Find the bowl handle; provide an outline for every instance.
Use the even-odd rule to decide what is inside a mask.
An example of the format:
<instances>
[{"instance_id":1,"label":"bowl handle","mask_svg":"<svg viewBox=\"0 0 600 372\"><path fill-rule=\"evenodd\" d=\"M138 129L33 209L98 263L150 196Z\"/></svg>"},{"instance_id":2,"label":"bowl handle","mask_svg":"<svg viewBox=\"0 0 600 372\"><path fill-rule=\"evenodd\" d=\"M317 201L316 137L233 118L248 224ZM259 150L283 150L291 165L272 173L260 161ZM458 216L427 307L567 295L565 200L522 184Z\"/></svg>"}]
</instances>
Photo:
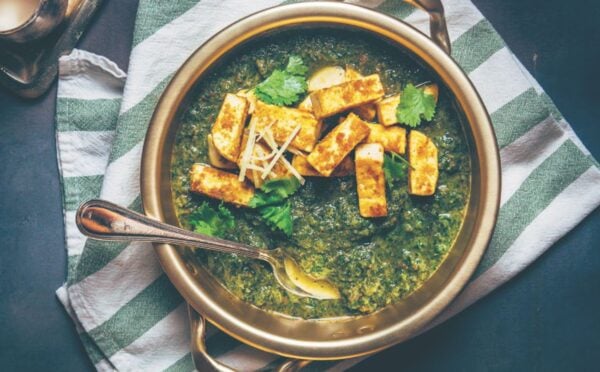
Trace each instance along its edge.
<instances>
[{"instance_id":1,"label":"bowl handle","mask_svg":"<svg viewBox=\"0 0 600 372\"><path fill-rule=\"evenodd\" d=\"M433 41L449 55L451 54L451 45L446 22L443 5L441 0L403 0L406 2L414 6L427 12L430 18L430 36Z\"/></svg>"},{"instance_id":2,"label":"bowl handle","mask_svg":"<svg viewBox=\"0 0 600 372\"><path fill-rule=\"evenodd\" d=\"M451 45L448 32L447 27L442 0L403 0L407 3L428 13L430 18L430 36L433 41L449 55L451 54ZM384 0L332 0L359 5L365 7L374 9L378 6L383 3Z\"/></svg>"},{"instance_id":3,"label":"bowl handle","mask_svg":"<svg viewBox=\"0 0 600 372\"><path fill-rule=\"evenodd\" d=\"M234 372L236 371L218 361L209 355L206 348L205 338L206 334L206 320L188 304L188 313L191 331L191 351L193 360L196 370L201 371ZM298 371L310 363L308 360L286 359L278 366L274 368L275 371L282 372L289 372Z\"/></svg>"}]
</instances>

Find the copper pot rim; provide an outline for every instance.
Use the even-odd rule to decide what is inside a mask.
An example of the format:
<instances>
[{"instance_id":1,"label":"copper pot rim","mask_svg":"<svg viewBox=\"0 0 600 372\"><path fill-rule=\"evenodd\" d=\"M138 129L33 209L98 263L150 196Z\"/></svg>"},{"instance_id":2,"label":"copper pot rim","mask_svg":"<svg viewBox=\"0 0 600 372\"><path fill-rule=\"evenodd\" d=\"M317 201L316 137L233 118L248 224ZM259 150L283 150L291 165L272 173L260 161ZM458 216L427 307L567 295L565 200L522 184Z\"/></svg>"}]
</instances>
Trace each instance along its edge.
<instances>
[{"instance_id":1,"label":"copper pot rim","mask_svg":"<svg viewBox=\"0 0 600 372\"><path fill-rule=\"evenodd\" d=\"M294 358L322 360L347 358L368 354L385 348L414 336L436 317L460 292L474 272L491 238L500 204L500 168L499 153L490 118L478 93L466 75L453 59L425 35L403 21L359 6L339 3L313 2L280 6L264 10L244 18L225 28L199 47L179 69L166 88L157 105L144 142L141 171L141 191L144 210L147 215L162 221L167 220L163 202L165 187L170 187L163 168L165 143L168 130L176 122L177 110L193 86L208 68L237 46L266 32L287 27L303 27L310 24L352 27L376 34L395 43L414 54L440 77L454 95L463 111L474 140L476 159L480 165L481 193L477 205L473 206L474 222L467 249L448 280L431 299L410 316L399 321L391 327L341 340L305 341L272 334L250 324L219 305L195 278L174 246L166 244L156 244L155 248L164 271L187 302L220 329L239 340L262 350Z\"/></svg>"}]
</instances>

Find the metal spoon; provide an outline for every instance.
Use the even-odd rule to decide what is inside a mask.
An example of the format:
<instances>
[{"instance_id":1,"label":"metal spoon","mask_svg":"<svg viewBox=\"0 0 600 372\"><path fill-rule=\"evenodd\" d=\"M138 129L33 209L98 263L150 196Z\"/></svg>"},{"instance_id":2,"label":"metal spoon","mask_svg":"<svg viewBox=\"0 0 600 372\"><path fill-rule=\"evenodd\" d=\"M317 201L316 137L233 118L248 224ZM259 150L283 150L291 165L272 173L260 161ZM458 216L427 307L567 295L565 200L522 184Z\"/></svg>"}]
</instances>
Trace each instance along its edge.
<instances>
[{"instance_id":1,"label":"metal spoon","mask_svg":"<svg viewBox=\"0 0 600 372\"><path fill-rule=\"evenodd\" d=\"M288 291L302 297L311 297L321 299L332 299L339 298L339 293L336 287L326 280L312 280L306 284L307 275L302 273L300 268L292 257L279 248L271 250L258 249L247 245L196 233L157 221L146 216L103 200L90 200L79 207L76 216L76 223L80 231L88 237L99 240L122 241L142 241L174 244L205 249L214 251L237 254L250 258L266 261L272 267L274 275L279 284Z\"/></svg>"}]
</instances>

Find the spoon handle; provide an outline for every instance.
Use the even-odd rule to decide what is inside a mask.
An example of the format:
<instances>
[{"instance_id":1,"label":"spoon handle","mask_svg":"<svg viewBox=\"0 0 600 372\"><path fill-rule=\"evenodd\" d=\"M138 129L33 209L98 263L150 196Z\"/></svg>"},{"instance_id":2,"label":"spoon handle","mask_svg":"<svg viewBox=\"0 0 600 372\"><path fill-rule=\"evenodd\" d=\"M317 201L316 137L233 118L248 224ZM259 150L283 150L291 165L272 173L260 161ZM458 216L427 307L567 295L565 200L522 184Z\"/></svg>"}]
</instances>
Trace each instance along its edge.
<instances>
[{"instance_id":1,"label":"spoon handle","mask_svg":"<svg viewBox=\"0 0 600 372\"><path fill-rule=\"evenodd\" d=\"M133 241L144 241L162 243L170 243L228 253L234 253L255 259L267 259L268 253L244 244L221 239L192 232L152 219L144 215L103 200L91 200L79 206L76 216L76 223L80 231L86 236L100 240Z\"/></svg>"}]
</instances>

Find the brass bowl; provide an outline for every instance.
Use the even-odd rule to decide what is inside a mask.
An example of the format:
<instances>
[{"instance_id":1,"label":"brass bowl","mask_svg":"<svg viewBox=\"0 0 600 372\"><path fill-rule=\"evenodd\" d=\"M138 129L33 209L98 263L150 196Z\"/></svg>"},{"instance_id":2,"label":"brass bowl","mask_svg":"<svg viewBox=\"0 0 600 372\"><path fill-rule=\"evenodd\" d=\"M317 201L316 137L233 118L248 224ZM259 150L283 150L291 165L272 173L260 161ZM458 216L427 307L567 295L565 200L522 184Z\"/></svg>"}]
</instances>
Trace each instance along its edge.
<instances>
[{"instance_id":1,"label":"brass bowl","mask_svg":"<svg viewBox=\"0 0 600 372\"><path fill-rule=\"evenodd\" d=\"M434 275L417 291L403 300L374 313L363 316L314 320L295 319L259 309L240 300L228 292L203 268L196 269L188 265L176 247L168 244L156 244L156 251L167 275L191 306L224 332L259 349L293 358L322 360L348 358L375 352L407 339L416 334L449 304L463 287L476 268L492 234L499 206L500 184L499 154L489 116L477 92L461 68L439 47L426 36L402 21L362 7L332 2L313 2L271 8L245 18L226 28L204 44L181 67L165 90L156 108L148 130L142 156L141 188L145 213L149 216L178 226L178 220L173 206L170 181L171 156L180 116L186 107L186 99L193 86L218 61L241 44L277 30L317 27L348 27L375 35L411 53L437 74L454 96L464 116L466 136L470 146L472 162L472 189L465 220L451 251Z\"/></svg>"}]
</instances>

